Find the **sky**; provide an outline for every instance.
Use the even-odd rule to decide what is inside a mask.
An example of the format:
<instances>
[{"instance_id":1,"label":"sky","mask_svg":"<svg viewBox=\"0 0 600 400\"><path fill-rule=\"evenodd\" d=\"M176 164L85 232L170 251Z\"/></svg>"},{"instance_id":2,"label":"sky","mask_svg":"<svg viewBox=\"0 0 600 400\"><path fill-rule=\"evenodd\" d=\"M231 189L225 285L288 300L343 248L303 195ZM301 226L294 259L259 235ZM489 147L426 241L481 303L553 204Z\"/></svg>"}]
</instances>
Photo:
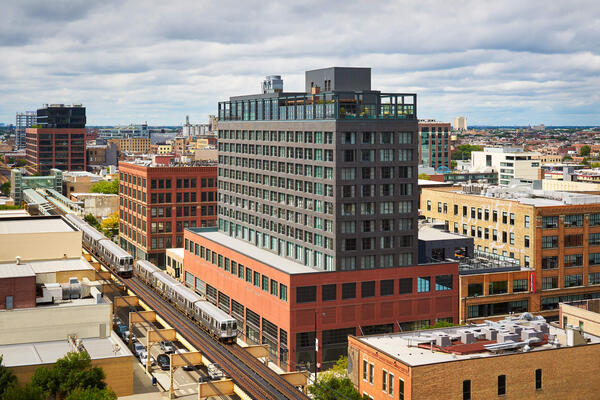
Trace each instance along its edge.
<instances>
[{"instance_id":1,"label":"sky","mask_svg":"<svg viewBox=\"0 0 600 400\"><path fill-rule=\"evenodd\" d=\"M0 3L0 122L13 123L17 111L34 110L46 103L81 103L87 107L87 125L112 125L146 122L151 125L181 125L189 114L191 123L206 123L208 115L216 113L217 103L236 95L258 93L265 75L282 74L285 91L301 91L304 87L304 71L331 66L372 67L372 88L388 92L418 93L418 117L450 121L458 115L465 116L469 125L600 125L600 0L412 1L252 1L221 1L21 0Z\"/></svg>"}]
</instances>

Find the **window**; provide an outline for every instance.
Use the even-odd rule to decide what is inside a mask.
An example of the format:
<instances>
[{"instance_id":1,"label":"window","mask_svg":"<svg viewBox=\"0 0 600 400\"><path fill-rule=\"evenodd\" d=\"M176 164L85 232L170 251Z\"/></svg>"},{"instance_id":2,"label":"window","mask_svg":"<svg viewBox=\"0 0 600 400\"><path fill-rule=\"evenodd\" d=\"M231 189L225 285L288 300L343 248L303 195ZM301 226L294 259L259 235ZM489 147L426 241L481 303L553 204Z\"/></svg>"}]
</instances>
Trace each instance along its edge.
<instances>
[{"instance_id":1,"label":"window","mask_svg":"<svg viewBox=\"0 0 600 400\"><path fill-rule=\"evenodd\" d=\"M325 285L322 285L322 301L335 301L336 299L336 284L329 284Z\"/></svg>"},{"instance_id":2,"label":"window","mask_svg":"<svg viewBox=\"0 0 600 400\"><path fill-rule=\"evenodd\" d=\"M600 253L589 253L589 265L599 265L600 263Z\"/></svg>"},{"instance_id":3,"label":"window","mask_svg":"<svg viewBox=\"0 0 600 400\"><path fill-rule=\"evenodd\" d=\"M515 215L514 213L510 213L509 218L509 224L511 225L515 225Z\"/></svg>"},{"instance_id":4,"label":"window","mask_svg":"<svg viewBox=\"0 0 600 400\"><path fill-rule=\"evenodd\" d=\"M430 292L430 277L418 277L417 285L417 289L418 293Z\"/></svg>"},{"instance_id":5,"label":"window","mask_svg":"<svg viewBox=\"0 0 600 400\"><path fill-rule=\"evenodd\" d=\"M399 279L399 294L408 294L412 293L413 287L413 282L412 278L403 278Z\"/></svg>"},{"instance_id":6,"label":"window","mask_svg":"<svg viewBox=\"0 0 600 400\"><path fill-rule=\"evenodd\" d=\"M388 373L388 394L393 397L394 395L394 376L392 373Z\"/></svg>"},{"instance_id":7,"label":"window","mask_svg":"<svg viewBox=\"0 0 600 400\"><path fill-rule=\"evenodd\" d=\"M564 226L567 227L579 227L583 226L583 215L581 214L577 214L575 215L566 215L564 218Z\"/></svg>"},{"instance_id":8,"label":"window","mask_svg":"<svg viewBox=\"0 0 600 400\"><path fill-rule=\"evenodd\" d=\"M590 233L589 236L589 245L592 246L600 245L600 233Z\"/></svg>"},{"instance_id":9,"label":"window","mask_svg":"<svg viewBox=\"0 0 600 400\"><path fill-rule=\"evenodd\" d=\"M342 299L352 299L356 298L356 285L355 281L350 283L343 283L342 286Z\"/></svg>"},{"instance_id":10,"label":"window","mask_svg":"<svg viewBox=\"0 0 600 400\"><path fill-rule=\"evenodd\" d=\"M592 226L596 226L600 225L600 214L590 214L589 219L589 225Z\"/></svg>"},{"instance_id":11,"label":"window","mask_svg":"<svg viewBox=\"0 0 600 400\"><path fill-rule=\"evenodd\" d=\"M498 395L505 395L506 393L506 375L499 375L498 378Z\"/></svg>"},{"instance_id":12,"label":"window","mask_svg":"<svg viewBox=\"0 0 600 400\"><path fill-rule=\"evenodd\" d=\"M302 286L296 288L296 302L298 303L302 303L315 302L316 300L316 286Z\"/></svg>"},{"instance_id":13,"label":"window","mask_svg":"<svg viewBox=\"0 0 600 400\"><path fill-rule=\"evenodd\" d=\"M388 379L387 371L386 370L382 370L382 391L387 393Z\"/></svg>"},{"instance_id":14,"label":"window","mask_svg":"<svg viewBox=\"0 0 600 400\"><path fill-rule=\"evenodd\" d=\"M566 268L571 267L578 267L583 266L583 255L581 254L575 254L571 255L565 255L564 258L564 265Z\"/></svg>"},{"instance_id":15,"label":"window","mask_svg":"<svg viewBox=\"0 0 600 400\"><path fill-rule=\"evenodd\" d=\"M513 280L513 292L526 292L528 289L528 280L526 279L520 279L518 280Z\"/></svg>"},{"instance_id":16,"label":"window","mask_svg":"<svg viewBox=\"0 0 600 400\"><path fill-rule=\"evenodd\" d=\"M536 390L541 390L542 388L542 369L536 369L535 374L535 384Z\"/></svg>"},{"instance_id":17,"label":"window","mask_svg":"<svg viewBox=\"0 0 600 400\"><path fill-rule=\"evenodd\" d=\"M495 281L489 283L489 293L490 295L497 294L503 294L508 292L508 282L506 281Z\"/></svg>"},{"instance_id":18,"label":"window","mask_svg":"<svg viewBox=\"0 0 600 400\"><path fill-rule=\"evenodd\" d=\"M542 239L542 248L557 248L558 246L558 236L543 236Z\"/></svg>"},{"instance_id":19,"label":"window","mask_svg":"<svg viewBox=\"0 0 600 400\"><path fill-rule=\"evenodd\" d=\"M368 364L367 360L363 360L363 380L366 381L368 380Z\"/></svg>"},{"instance_id":20,"label":"window","mask_svg":"<svg viewBox=\"0 0 600 400\"><path fill-rule=\"evenodd\" d=\"M559 277L556 276L552 277L543 277L542 282L542 289L545 290L558 288L558 278Z\"/></svg>"},{"instance_id":21,"label":"window","mask_svg":"<svg viewBox=\"0 0 600 400\"><path fill-rule=\"evenodd\" d=\"M469 380L464 380L463 383L463 400L471 400L471 381Z\"/></svg>"},{"instance_id":22,"label":"window","mask_svg":"<svg viewBox=\"0 0 600 400\"><path fill-rule=\"evenodd\" d=\"M558 228L558 216L544 216L546 217L542 217L542 228L547 229L551 229Z\"/></svg>"},{"instance_id":23,"label":"window","mask_svg":"<svg viewBox=\"0 0 600 400\"><path fill-rule=\"evenodd\" d=\"M435 290L438 291L443 291L452 290L453 286L453 276L451 275L438 275L435 279L436 286Z\"/></svg>"},{"instance_id":24,"label":"window","mask_svg":"<svg viewBox=\"0 0 600 400\"><path fill-rule=\"evenodd\" d=\"M556 256L548 256L546 257L542 257L542 269L554 269L558 268L558 257Z\"/></svg>"},{"instance_id":25,"label":"window","mask_svg":"<svg viewBox=\"0 0 600 400\"><path fill-rule=\"evenodd\" d=\"M564 238L564 246L567 247L579 247L583 246L583 235L581 234L576 234L574 235L565 235Z\"/></svg>"},{"instance_id":26,"label":"window","mask_svg":"<svg viewBox=\"0 0 600 400\"><path fill-rule=\"evenodd\" d=\"M498 212L495 210L494 210L492 215L493 219L493 222L497 222L498 220Z\"/></svg>"},{"instance_id":27,"label":"window","mask_svg":"<svg viewBox=\"0 0 600 400\"><path fill-rule=\"evenodd\" d=\"M369 382L372 386L374 382L374 365L375 364L371 363L369 365Z\"/></svg>"},{"instance_id":28,"label":"window","mask_svg":"<svg viewBox=\"0 0 600 400\"><path fill-rule=\"evenodd\" d=\"M564 286L565 288L577 286L582 286L583 284L583 275L579 274L574 274L576 275L565 275L565 282Z\"/></svg>"},{"instance_id":29,"label":"window","mask_svg":"<svg viewBox=\"0 0 600 400\"><path fill-rule=\"evenodd\" d=\"M596 285L600 284L600 272L596 272L594 273L590 273L588 279L589 277L589 281L588 284L591 285Z\"/></svg>"},{"instance_id":30,"label":"window","mask_svg":"<svg viewBox=\"0 0 600 400\"><path fill-rule=\"evenodd\" d=\"M362 298L373 297L375 296L375 281L367 281L365 282L361 282L361 296Z\"/></svg>"},{"instance_id":31,"label":"window","mask_svg":"<svg viewBox=\"0 0 600 400\"><path fill-rule=\"evenodd\" d=\"M524 238L524 246L525 248L529 248L530 246L530 239L529 235L525 235Z\"/></svg>"},{"instance_id":32,"label":"window","mask_svg":"<svg viewBox=\"0 0 600 400\"><path fill-rule=\"evenodd\" d=\"M403 400L405 399L404 394L404 380L400 378L399 381L399 385L398 389L399 395L399 400Z\"/></svg>"},{"instance_id":33,"label":"window","mask_svg":"<svg viewBox=\"0 0 600 400\"><path fill-rule=\"evenodd\" d=\"M530 217L529 215L525 215L524 218L524 226L525 228L529 228L530 226Z\"/></svg>"},{"instance_id":34,"label":"window","mask_svg":"<svg viewBox=\"0 0 600 400\"><path fill-rule=\"evenodd\" d=\"M380 295L383 296L390 296L394 294L394 280L383 280L381 281L380 282Z\"/></svg>"}]
</instances>

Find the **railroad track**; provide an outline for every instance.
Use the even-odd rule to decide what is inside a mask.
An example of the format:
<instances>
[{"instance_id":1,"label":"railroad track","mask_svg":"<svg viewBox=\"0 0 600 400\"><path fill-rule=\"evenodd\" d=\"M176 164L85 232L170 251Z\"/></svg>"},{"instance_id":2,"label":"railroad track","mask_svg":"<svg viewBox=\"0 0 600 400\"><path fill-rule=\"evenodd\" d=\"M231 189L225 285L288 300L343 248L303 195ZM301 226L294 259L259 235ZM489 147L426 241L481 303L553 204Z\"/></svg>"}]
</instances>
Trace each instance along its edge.
<instances>
[{"instance_id":1,"label":"railroad track","mask_svg":"<svg viewBox=\"0 0 600 400\"><path fill-rule=\"evenodd\" d=\"M178 310L135 277L123 281L125 285L133 291L145 302L160 315L187 340L196 347L202 349L203 353L211 360L219 364L232 378L243 391L258 400L267 399L277 400L292 399L304 400L308 398L294 387L277 375L277 374L237 345L228 346L216 341L189 319L181 314Z\"/></svg>"}]
</instances>

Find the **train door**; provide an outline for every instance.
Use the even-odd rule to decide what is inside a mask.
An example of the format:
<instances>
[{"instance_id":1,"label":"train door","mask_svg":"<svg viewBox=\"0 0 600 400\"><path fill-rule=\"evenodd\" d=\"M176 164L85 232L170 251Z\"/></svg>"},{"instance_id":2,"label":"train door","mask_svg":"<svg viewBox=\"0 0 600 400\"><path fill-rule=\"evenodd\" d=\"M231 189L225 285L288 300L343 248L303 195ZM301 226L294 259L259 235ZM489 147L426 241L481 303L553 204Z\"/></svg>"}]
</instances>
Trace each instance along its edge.
<instances>
[{"instance_id":1,"label":"train door","mask_svg":"<svg viewBox=\"0 0 600 400\"><path fill-rule=\"evenodd\" d=\"M232 321L228 321L226 325L227 325L226 330L228 339L229 338L233 336L233 323Z\"/></svg>"}]
</instances>

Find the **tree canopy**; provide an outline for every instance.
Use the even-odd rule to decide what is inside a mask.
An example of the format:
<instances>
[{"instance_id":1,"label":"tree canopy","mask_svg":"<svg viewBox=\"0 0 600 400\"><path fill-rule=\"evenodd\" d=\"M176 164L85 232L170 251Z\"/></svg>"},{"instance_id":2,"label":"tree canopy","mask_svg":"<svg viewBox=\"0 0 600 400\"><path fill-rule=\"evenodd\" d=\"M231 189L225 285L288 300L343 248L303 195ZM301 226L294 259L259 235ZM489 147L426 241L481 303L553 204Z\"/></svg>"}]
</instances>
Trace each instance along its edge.
<instances>
[{"instance_id":1,"label":"tree canopy","mask_svg":"<svg viewBox=\"0 0 600 400\"><path fill-rule=\"evenodd\" d=\"M118 235L119 225L119 213L115 212L103 220L100 224L100 226L103 232L107 237L111 238L116 235Z\"/></svg>"},{"instance_id":2,"label":"tree canopy","mask_svg":"<svg viewBox=\"0 0 600 400\"><path fill-rule=\"evenodd\" d=\"M106 181L100 181L91 186L90 192L94 193L113 194L118 194L119 188L119 180L114 180L110 182Z\"/></svg>"},{"instance_id":3,"label":"tree canopy","mask_svg":"<svg viewBox=\"0 0 600 400\"><path fill-rule=\"evenodd\" d=\"M581 147L580 151L580 155L585 157L590 155L591 149L591 148L589 145L585 145Z\"/></svg>"},{"instance_id":4,"label":"tree canopy","mask_svg":"<svg viewBox=\"0 0 600 400\"><path fill-rule=\"evenodd\" d=\"M320 374L317 382L308 387L309 392L314 400L367 400L370 398L360 394L355 388L347 374L347 357L343 356L336 362L333 368Z\"/></svg>"},{"instance_id":5,"label":"tree canopy","mask_svg":"<svg viewBox=\"0 0 600 400\"><path fill-rule=\"evenodd\" d=\"M478 145L462 144L458 146L456 151L452 152L451 156L452 160L467 160L471 158L471 152L474 151L482 151L483 147Z\"/></svg>"}]
</instances>

